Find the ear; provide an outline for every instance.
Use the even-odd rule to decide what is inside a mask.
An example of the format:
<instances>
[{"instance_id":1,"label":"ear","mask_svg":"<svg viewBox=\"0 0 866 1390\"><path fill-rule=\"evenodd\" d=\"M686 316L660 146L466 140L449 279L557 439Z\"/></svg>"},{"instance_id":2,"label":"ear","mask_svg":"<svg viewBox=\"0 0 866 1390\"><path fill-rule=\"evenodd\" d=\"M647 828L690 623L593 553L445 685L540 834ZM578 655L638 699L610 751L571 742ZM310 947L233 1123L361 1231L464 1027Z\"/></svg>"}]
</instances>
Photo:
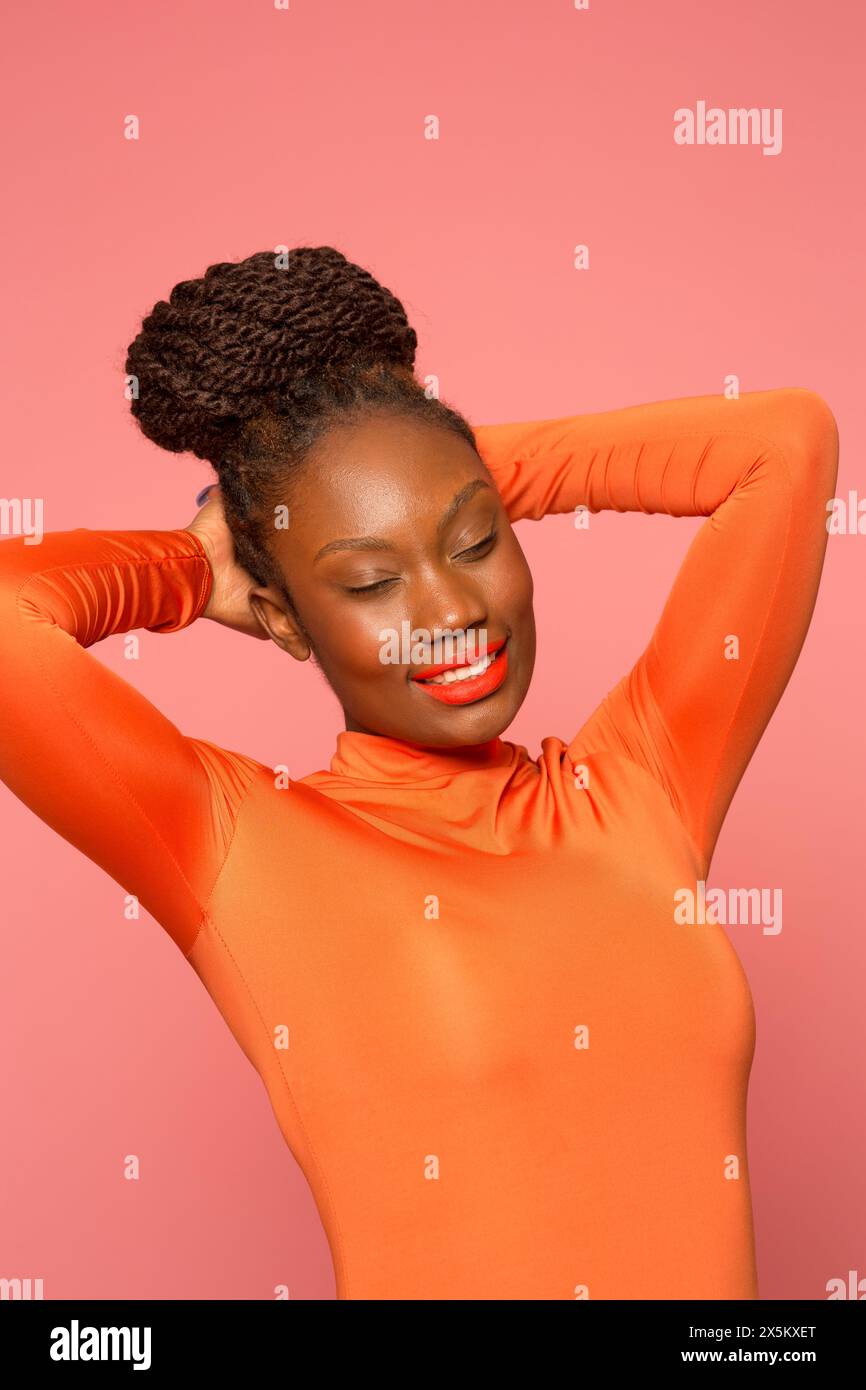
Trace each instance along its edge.
<instances>
[{"instance_id":1,"label":"ear","mask_svg":"<svg viewBox=\"0 0 866 1390\"><path fill-rule=\"evenodd\" d=\"M251 589L249 596L250 606L264 632L282 649L299 661L308 660L311 654L311 647L300 625L273 587Z\"/></svg>"}]
</instances>

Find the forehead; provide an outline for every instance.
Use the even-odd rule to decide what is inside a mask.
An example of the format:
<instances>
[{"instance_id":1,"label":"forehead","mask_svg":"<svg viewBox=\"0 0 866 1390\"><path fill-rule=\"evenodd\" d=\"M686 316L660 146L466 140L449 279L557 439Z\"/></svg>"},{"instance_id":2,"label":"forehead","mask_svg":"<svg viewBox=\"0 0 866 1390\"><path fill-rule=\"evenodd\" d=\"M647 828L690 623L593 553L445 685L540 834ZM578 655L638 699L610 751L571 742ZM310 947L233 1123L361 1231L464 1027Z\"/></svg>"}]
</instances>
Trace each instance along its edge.
<instances>
[{"instance_id":1,"label":"forehead","mask_svg":"<svg viewBox=\"0 0 866 1390\"><path fill-rule=\"evenodd\" d=\"M386 535L403 526L434 525L460 487L475 477L488 477L484 465L468 441L455 432L418 419L379 414L358 422L334 427L313 447L298 478L292 522L328 540L331 536Z\"/></svg>"}]
</instances>

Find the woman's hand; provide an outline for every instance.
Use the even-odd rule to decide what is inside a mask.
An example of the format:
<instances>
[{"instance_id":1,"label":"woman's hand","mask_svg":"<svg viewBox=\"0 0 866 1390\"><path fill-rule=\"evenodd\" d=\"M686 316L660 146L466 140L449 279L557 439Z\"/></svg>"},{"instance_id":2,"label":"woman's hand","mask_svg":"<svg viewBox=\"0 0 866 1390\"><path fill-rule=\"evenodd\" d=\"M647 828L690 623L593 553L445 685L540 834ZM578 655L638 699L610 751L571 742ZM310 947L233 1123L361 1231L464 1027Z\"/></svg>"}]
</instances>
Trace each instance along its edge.
<instances>
[{"instance_id":1,"label":"woman's hand","mask_svg":"<svg viewBox=\"0 0 866 1390\"><path fill-rule=\"evenodd\" d=\"M221 490L218 485L213 485L193 521L184 529L196 535L202 543L207 553L213 578L210 597L202 616L250 636L269 641L269 636L258 620L249 601L249 594L260 587L236 560L233 539L224 515Z\"/></svg>"}]
</instances>

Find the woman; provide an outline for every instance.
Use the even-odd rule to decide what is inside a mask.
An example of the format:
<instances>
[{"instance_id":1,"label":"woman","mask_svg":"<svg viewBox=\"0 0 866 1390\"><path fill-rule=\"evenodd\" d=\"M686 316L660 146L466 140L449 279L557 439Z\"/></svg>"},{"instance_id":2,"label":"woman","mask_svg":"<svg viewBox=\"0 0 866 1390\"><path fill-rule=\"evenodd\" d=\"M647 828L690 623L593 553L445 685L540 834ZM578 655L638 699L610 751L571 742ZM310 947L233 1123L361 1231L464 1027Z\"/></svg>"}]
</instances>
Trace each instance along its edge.
<instances>
[{"instance_id":1,"label":"woman","mask_svg":"<svg viewBox=\"0 0 866 1390\"><path fill-rule=\"evenodd\" d=\"M211 461L219 484L187 528L65 532L0 544L3 726L0 773L18 797L142 902L185 953L265 1084L282 1132L310 1182L331 1245L340 1299L728 1299L757 1297L745 1125L755 1023L747 980L721 925L684 921L675 903L705 880L727 807L795 665L815 605L839 454L835 418L820 395L798 388L670 400L599 413L473 429L413 378L416 337L395 297L333 248L298 248L283 262L267 253L212 267L156 305L128 352L133 414L150 440ZM501 737L525 699L536 655L531 576L511 522L603 508L704 516L645 652L569 741L546 736L538 759ZM274 642L295 660L315 659L346 715L329 769L295 777L180 731L85 649L113 632L176 632L201 617ZM575 593L574 641L588 594Z\"/></svg>"}]
</instances>

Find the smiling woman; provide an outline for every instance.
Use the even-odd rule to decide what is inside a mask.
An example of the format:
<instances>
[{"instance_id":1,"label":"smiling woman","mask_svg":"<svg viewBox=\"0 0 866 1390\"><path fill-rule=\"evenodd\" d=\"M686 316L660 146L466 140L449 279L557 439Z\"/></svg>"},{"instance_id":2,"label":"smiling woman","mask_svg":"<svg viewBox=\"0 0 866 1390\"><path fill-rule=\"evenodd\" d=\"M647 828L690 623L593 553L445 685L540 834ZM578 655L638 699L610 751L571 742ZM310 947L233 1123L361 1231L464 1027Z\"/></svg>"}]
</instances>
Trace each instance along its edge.
<instances>
[{"instance_id":1,"label":"smiling woman","mask_svg":"<svg viewBox=\"0 0 866 1390\"><path fill-rule=\"evenodd\" d=\"M125 365L140 387L131 409L145 434L163 447L209 459L218 473L223 516L231 534L237 565L259 583L252 590L237 577L233 584L268 636L297 661L314 658L341 703L347 731L393 736L435 747L485 742L508 726L526 695L536 655L531 575L467 420L442 401L428 396L412 371L417 340L396 297L334 249L301 247L284 259L260 252L243 262L212 265L200 281L184 282L145 319ZM478 673L458 694L420 689L410 666L381 663L377 633L406 621L432 632L431 651L414 660L414 668L437 663L436 632L456 630L464 641L483 631L493 640L509 638L509 661L494 678ZM189 528L206 536L213 514ZM273 520L289 512L287 529Z\"/></svg>"},{"instance_id":2,"label":"smiling woman","mask_svg":"<svg viewBox=\"0 0 866 1390\"><path fill-rule=\"evenodd\" d=\"M300 248L281 269L269 255L215 267L156 307L130 350L128 368L141 382L132 410L151 439L213 461L221 483L188 527L155 531L74 531L0 542L0 775L28 806L138 897L185 953L265 1084L281 1131L310 1182L332 1250L339 1299L733 1299L757 1297L746 1137L746 1096L755 1035L751 993L735 952L716 920L683 926L675 896L705 879L719 831L740 779L790 676L810 623L822 567L838 458L836 422L822 397L801 388L664 401L595 414L472 428L413 381L415 336L394 296L331 248ZM538 758L501 737L525 697L536 656L532 579L511 523L580 507L705 516L644 652L568 741L546 735ZM201 616L272 641L295 660L317 659L346 715L329 768L286 782L253 758L186 735L85 649L114 631L176 632ZM484 637L483 670L435 650L437 633ZM431 640L383 663L381 633L407 629ZM289 506L288 531L272 523Z\"/></svg>"},{"instance_id":3,"label":"smiling woman","mask_svg":"<svg viewBox=\"0 0 866 1390\"><path fill-rule=\"evenodd\" d=\"M483 742L499 734L512 720L528 691L535 651L531 575L494 484L478 453L461 433L415 415L380 408L331 427L318 441L292 479L291 528L275 533L271 545L292 604L273 586L254 591L251 600L271 637L298 660L312 651L342 706L347 730L397 737L426 745L445 746ZM447 632L494 641L510 638L513 655L508 683L479 675L459 691L420 688L416 676L442 662L438 647ZM415 651L409 664L382 661L382 634L400 629L403 623L431 635L429 650Z\"/></svg>"}]
</instances>

